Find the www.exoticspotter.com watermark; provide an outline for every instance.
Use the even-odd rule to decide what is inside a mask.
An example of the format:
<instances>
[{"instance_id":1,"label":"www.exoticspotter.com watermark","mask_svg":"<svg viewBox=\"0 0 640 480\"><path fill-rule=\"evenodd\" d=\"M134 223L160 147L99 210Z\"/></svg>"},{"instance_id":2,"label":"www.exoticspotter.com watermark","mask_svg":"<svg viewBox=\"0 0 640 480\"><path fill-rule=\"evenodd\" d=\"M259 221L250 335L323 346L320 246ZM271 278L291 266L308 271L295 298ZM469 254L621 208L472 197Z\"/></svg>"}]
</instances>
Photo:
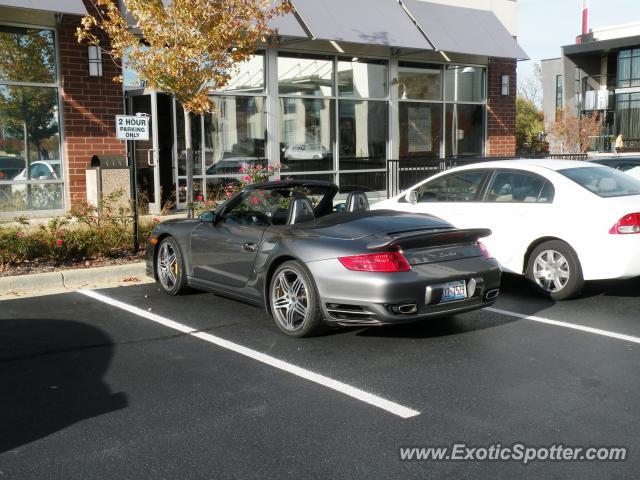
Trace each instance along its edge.
<instances>
[{"instance_id":1,"label":"www.exoticspotter.com watermark","mask_svg":"<svg viewBox=\"0 0 640 480\"><path fill-rule=\"evenodd\" d=\"M399 451L401 460L406 461L473 461L519 462L526 465L535 462L608 461L623 461L627 459L628 449L624 447L600 446L569 446L561 444L554 444L543 446L530 446L523 443L515 443L511 445L504 445L497 443L484 446L475 446L460 442L448 446L428 447L401 447Z\"/></svg>"}]
</instances>

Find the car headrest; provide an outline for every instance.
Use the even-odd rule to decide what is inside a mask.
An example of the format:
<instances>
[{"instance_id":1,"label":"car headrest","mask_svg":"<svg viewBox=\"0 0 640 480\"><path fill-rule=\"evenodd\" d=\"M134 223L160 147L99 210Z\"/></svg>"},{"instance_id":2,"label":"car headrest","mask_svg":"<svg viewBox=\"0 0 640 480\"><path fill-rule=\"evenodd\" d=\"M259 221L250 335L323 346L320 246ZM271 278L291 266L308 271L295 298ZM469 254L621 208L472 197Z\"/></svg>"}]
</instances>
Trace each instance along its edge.
<instances>
[{"instance_id":1,"label":"car headrest","mask_svg":"<svg viewBox=\"0 0 640 480\"><path fill-rule=\"evenodd\" d=\"M291 225L313 221L315 218L313 207L310 200L305 197L297 197L292 200L289 210L288 224Z\"/></svg>"},{"instance_id":2,"label":"car headrest","mask_svg":"<svg viewBox=\"0 0 640 480\"><path fill-rule=\"evenodd\" d=\"M346 212L369 211L369 204L367 196L362 192L358 192L354 191L349 193L346 200Z\"/></svg>"},{"instance_id":3,"label":"car headrest","mask_svg":"<svg viewBox=\"0 0 640 480\"><path fill-rule=\"evenodd\" d=\"M613 191L617 189L617 183L614 178L607 177L601 178L598 184L598 189L603 192L609 192Z\"/></svg>"}]
</instances>

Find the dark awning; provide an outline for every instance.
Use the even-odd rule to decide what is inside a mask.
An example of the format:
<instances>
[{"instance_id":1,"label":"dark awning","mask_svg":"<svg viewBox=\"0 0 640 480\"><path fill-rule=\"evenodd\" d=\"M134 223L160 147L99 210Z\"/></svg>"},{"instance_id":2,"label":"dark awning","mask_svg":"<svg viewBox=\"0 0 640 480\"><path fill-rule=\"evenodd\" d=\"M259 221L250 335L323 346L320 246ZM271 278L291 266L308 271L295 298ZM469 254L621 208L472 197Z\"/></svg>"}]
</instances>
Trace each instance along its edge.
<instances>
[{"instance_id":1,"label":"dark awning","mask_svg":"<svg viewBox=\"0 0 640 480\"><path fill-rule=\"evenodd\" d=\"M567 45L562 47L563 53L568 56L572 55L601 53L640 46L640 36L634 36L632 37L626 37L603 40L598 40L579 44Z\"/></svg>"},{"instance_id":2,"label":"dark awning","mask_svg":"<svg viewBox=\"0 0 640 480\"><path fill-rule=\"evenodd\" d=\"M301 21L314 39L394 47L433 50L432 46L420 32L396 0L292 0L293 5ZM295 19L292 14L290 19Z\"/></svg>"},{"instance_id":3,"label":"dark awning","mask_svg":"<svg viewBox=\"0 0 640 480\"><path fill-rule=\"evenodd\" d=\"M504 58L523 59L529 58L509 32L491 11L452 6L425 2L417 0L400 0L410 14L435 48L442 51Z\"/></svg>"},{"instance_id":4,"label":"dark awning","mask_svg":"<svg viewBox=\"0 0 640 480\"><path fill-rule=\"evenodd\" d=\"M70 14L85 15L88 13L84 5L82 0L57 0L53 1L39 0L0 0L0 6L14 7L35 10Z\"/></svg>"}]
</instances>

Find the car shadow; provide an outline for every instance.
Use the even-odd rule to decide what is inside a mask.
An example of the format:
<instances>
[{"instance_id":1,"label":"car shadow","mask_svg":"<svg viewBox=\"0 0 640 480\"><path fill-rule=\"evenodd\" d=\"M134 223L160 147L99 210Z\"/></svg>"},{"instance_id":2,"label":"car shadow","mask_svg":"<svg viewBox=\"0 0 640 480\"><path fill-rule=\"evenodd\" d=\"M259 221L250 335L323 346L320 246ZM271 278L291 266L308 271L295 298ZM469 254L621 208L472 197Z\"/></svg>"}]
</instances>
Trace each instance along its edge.
<instances>
[{"instance_id":1,"label":"car shadow","mask_svg":"<svg viewBox=\"0 0 640 480\"><path fill-rule=\"evenodd\" d=\"M103 379L111 360L113 345L111 338L100 329L76 321L40 319L0 320L0 383L2 390L0 397L0 452L8 451L37 440L86 419L125 408L128 403L125 393L113 393Z\"/></svg>"},{"instance_id":2,"label":"car shadow","mask_svg":"<svg viewBox=\"0 0 640 480\"><path fill-rule=\"evenodd\" d=\"M640 296L640 276L632 279L618 280L608 280L587 282L582 293L582 297L591 297L603 295L603 296L636 298Z\"/></svg>"}]
</instances>

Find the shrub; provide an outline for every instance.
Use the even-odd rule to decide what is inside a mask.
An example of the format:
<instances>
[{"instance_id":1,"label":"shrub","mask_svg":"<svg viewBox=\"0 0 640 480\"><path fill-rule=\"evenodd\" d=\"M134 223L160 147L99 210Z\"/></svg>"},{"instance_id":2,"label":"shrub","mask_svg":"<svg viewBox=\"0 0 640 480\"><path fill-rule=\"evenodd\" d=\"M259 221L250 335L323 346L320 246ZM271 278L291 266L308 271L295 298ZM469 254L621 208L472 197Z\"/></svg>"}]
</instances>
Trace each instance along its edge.
<instances>
[{"instance_id":1,"label":"shrub","mask_svg":"<svg viewBox=\"0 0 640 480\"><path fill-rule=\"evenodd\" d=\"M27 261L38 259L60 262L102 257L111 257L120 256L133 248L132 212L130 208L122 205L123 191L116 191L103 201L96 207L84 201L76 202L65 216L51 219L46 225L32 226L26 218L17 218L14 226L4 227L0 226L0 271ZM140 226L140 243L145 244L151 230L157 224L158 218L151 221L142 222Z\"/></svg>"}]
</instances>

